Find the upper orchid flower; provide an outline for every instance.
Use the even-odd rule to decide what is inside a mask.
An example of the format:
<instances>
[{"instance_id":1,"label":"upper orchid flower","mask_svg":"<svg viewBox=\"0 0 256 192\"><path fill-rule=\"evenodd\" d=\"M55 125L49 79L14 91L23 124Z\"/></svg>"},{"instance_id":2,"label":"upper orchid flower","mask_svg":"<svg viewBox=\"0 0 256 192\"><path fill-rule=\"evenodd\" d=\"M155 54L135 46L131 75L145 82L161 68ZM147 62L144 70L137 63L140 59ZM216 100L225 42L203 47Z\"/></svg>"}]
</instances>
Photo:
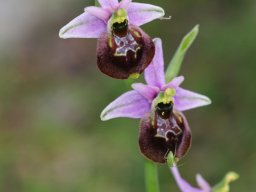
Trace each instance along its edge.
<instances>
[{"instance_id":1,"label":"upper orchid flower","mask_svg":"<svg viewBox=\"0 0 256 192\"><path fill-rule=\"evenodd\" d=\"M100 70L104 73L114 78L121 79L126 79L130 77L135 77L142 73L149 64L154 56L155 50L154 45L151 39L143 30L138 27L153 20L164 16L164 10L161 8L153 5L141 3L134 3L129 0L123 0L119 3L118 0L98 0L101 7L92 6L86 7L84 13L74 19L61 29L59 35L62 38L99 38L97 52L97 63Z\"/></svg>"},{"instance_id":2,"label":"upper orchid flower","mask_svg":"<svg viewBox=\"0 0 256 192\"><path fill-rule=\"evenodd\" d=\"M156 162L162 163L166 162L166 156L170 150L172 151L177 159L178 159L185 155L190 146L191 140L191 136L189 127L185 117L181 112L186 110L210 104L211 102L208 97L189 91L180 87L180 84L184 81L184 76L177 77L166 83L165 81L162 43L160 39L154 39L156 50L155 56L148 68L146 69L144 74L147 85L140 83L135 83L131 85L134 90L126 92L107 106L101 114L101 120L107 120L119 117L142 118L141 125L140 137L139 141L141 150L144 155Z\"/></svg>"},{"instance_id":3,"label":"upper orchid flower","mask_svg":"<svg viewBox=\"0 0 256 192\"><path fill-rule=\"evenodd\" d=\"M189 184L186 180L182 178L177 167L174 165L175 166L171 167L171 170L181 192L229 192L230 190L230 185L229 187L230 182L234 181L239 178L238 174L234 172L230 172L226 174L222 181L213 187L211 187L207 181L199 174L196 175L196 179L198 186L199 187L194 187Z\"/></svg>"}]
</instances>

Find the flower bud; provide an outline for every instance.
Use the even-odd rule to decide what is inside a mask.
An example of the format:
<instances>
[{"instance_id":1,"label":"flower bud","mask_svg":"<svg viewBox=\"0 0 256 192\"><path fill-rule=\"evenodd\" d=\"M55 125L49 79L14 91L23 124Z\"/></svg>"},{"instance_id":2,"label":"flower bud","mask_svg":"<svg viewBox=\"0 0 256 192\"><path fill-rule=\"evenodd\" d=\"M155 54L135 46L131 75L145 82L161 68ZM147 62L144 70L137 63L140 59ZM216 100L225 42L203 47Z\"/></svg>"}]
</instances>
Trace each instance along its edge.
<instances>
[{"instance_id":1,"label":"flower bud","mask_svg":"<svg viewBox=\"0 0 256 192\"><path fill-rule=\"evenodd\" d=\"M178 160L184 156L189 149L191 144L191 132L189 126L185 117L182 113L173 110L173 106L171 102L166 104L162 103L158 103L155 108L152 116L148 115L141 120L140 126L140 130L139 143L141 152L148 158L155 162L160 163L165 163L168 153L171 152L174 154L174 158Z\"/></svg>"}]
</instances>

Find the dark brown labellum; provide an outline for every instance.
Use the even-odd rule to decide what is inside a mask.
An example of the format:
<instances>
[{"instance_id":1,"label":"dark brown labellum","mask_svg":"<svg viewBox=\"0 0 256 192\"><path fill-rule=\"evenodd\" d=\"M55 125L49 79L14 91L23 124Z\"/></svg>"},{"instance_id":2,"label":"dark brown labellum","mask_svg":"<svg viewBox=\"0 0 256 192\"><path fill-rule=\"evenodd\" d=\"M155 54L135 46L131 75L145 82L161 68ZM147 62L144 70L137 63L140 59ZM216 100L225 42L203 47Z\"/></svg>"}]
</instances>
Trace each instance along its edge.
<instances>
[{"instance_id":1,"label":"dark brown labellum","mask_svg":"<svg viewBox=\"0 0 256 192\"><path fill-rule=\"evenodd\" d=\"M114 78L121 79L127 79L130 75L135 74L141 74L148 65L149 65L153 58L155 53L155 47L153 42L151 38L142 30L138 27L131 25L128 26L126 19L123 23L114 23L112 27L112 33L107 33L98 40L97 55L97 63L100 70L105 74Z\"/></svg>"},{"instance_id":2,"label":"dark brown labellum","mask_svg":"<svg viewBox=\"0 0 256 192\"><path fill-rule=\"evenodd\" d=\"M172 104L165 104L161 103L156 106L155 114L154 112L154 118L148 115L141 120L140 129L139 143L141 152L148 158L155 162L161 163L165 163L167 154L171 151L175 157L179 159L183 157L189 149L191 144L191 134L189 126L185 117L182 113L178 112L173 112L172 108ZM169 117L166 115L169 114Z\"/></svg>"}]
</instances>

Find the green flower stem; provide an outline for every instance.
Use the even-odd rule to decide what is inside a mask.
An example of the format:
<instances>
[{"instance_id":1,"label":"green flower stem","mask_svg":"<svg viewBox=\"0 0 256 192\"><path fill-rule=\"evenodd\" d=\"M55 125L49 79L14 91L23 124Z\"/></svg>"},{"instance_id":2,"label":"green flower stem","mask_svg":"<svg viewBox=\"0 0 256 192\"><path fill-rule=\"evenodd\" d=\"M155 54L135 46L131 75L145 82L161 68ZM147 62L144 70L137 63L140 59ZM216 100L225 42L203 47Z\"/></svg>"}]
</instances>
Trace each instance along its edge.
<instances>
[{"instance_id":1,"label":"green flower stem","mask_svg":"<svg viewBox=\"0 0 256 192\"><path fill-rule=\"evenodd\" d=\"M159 188L158 177L157 165L154 163L148 160L146 160L145 163L145 174L146 190L148 192L159 192Z\"/></svg>"}]
</instances>

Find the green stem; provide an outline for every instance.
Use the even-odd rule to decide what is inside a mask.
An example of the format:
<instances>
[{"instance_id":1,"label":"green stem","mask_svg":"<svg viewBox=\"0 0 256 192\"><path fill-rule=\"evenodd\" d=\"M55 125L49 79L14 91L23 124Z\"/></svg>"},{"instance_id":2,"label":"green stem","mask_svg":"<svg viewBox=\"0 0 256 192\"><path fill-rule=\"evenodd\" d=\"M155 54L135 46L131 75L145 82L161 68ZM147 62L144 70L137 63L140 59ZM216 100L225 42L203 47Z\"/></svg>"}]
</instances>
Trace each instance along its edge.
<instances>
[{"instance_id":1,"label":"green stem","mask_svg":"<svg viewBox=\"0 0 256 192\"><path fill-rule=\"evenodd\" d=\"M148 160L146 160L145 163L145 174L146 190L148 192L159 192L158 174L157 169L157 165Z\"/></svg>"}]
</instances>

